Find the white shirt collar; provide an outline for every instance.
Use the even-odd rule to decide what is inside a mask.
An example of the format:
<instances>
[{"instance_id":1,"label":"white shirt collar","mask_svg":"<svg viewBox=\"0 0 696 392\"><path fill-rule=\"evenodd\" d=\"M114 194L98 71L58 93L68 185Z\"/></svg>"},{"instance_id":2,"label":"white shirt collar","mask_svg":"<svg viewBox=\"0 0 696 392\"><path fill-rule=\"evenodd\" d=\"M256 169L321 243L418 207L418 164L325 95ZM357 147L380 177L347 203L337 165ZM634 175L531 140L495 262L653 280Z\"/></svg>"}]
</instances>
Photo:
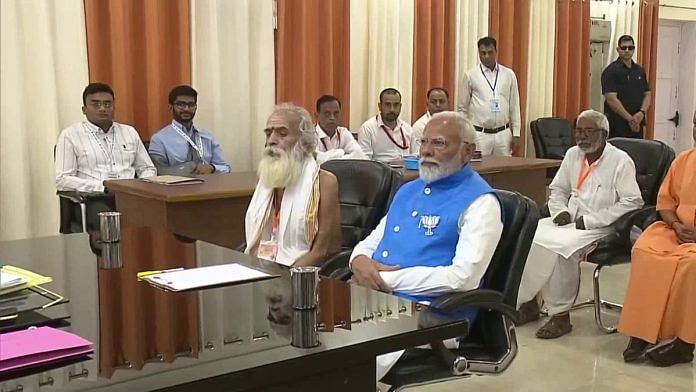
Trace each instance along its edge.
<instances>
[{"instance_id":1,"label":"white shirt collar","mask_svg":"<svg viewBox=\"0 0 696 392\"><path fill-rule=\"evenodd\" d=\"M493 70L492 70L480 62L479 64L481 69L486 73L494 73L498 71L499 71L500 65L500 64L496 62L496 64Z\"/></svg>"},{"instance_id":2,"label":"white shirt collar","mask_svg":"<svg viewBox=\"0 0 696 392\"><path fill-rule=\"evenodd\" d=\"M381 113L379 113L376 117L378 127L380 127L385 126L386 128L390 128L383 122L381 115ZM399 117L396 120L396 127L391 131L395 131L401 127L402 123L402 122Z\"/></svg>"},{"instance_id":3,"label":"white shirt collar","mask_svg":"<svg viewBox=\"0 0 696 392\"><path fill-rule=\"evenodd\" d=\"M333 137L329 137L325 132L321 126L317 123L315 127L317 133L320 140L321 139L326 138L333 139L340 131L341 126L337 126L336 131Z\"/></svg>"},{"instance_id":4,"label":"white shirt collar","mask_svg":"<svg viewBox=\"0 0 696 392\"><path fill-rule=\"evenodd\" d=\"M87 120L83 121L83 122L88 129L94 132L98 135L103 134L110 133L111 130L113 130L116 123L113 121L108 131L105 133L102 130L99 126Z\"/></svg>"}]
</instances>

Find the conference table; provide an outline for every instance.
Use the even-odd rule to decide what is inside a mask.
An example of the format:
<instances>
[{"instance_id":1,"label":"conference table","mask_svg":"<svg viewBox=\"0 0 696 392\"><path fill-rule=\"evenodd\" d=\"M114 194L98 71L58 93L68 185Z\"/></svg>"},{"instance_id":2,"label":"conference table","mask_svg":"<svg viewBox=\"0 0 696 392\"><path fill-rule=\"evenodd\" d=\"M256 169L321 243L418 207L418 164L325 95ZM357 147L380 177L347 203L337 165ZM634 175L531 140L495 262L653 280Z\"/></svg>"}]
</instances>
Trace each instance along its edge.
<instances>
[{"instance_id":1,"label":"conference table","mask_svg":"<svg viewBox=\"0 0 696 392\"><path fill-rule=\"evenodd\" d=\"M256 172L240 172L238 173L203 175L204 183L190 185L170 186L151 183L140 180L119 180L106 182L109 191L115 194L117 208L122 214L123 224L134 226L148 226L166 229L185 237L202 240L229 248L236 248L244 243L244 216L257 182ZM560 166L560 161L544 159L486 156L479 162L472 162L473 168L495 188L520 192L533 200L540 206L544 205L546 200L546 169ZM405 181L410 181L418 177L418 172L397 168L402 174Z\"/></svg>"},{"instance_id":2,"label":"conference table","mask_svg":"<svg viewBox=\"0 0 696 392\"><path fill-rule=\"evenodd\" d=\"M321 278L318 291L319 305L317 324L319 345L311 348L295 347L292 336L299 329L295 311L292 307L289 268L203 241L188 242L163 229L131 226L122 229L120 246L121 264L105 263L99 232L0 242L0 261L52 277L54 281L44 287L66 297L69 302L40 311L45 325L61 320L67 329L93 342L95 351L91 357L72 363L0 374L0 391L172 391L372 391L375 387L375 357L381 354L467 334L468 322L458 316L434 312L427 307L405 299L326 278ZM278 276L273 279L216 288L175 293L167 292L136 280L137 271L212 266L229 263L238 263Z\"/></svg>"}]
</instances>

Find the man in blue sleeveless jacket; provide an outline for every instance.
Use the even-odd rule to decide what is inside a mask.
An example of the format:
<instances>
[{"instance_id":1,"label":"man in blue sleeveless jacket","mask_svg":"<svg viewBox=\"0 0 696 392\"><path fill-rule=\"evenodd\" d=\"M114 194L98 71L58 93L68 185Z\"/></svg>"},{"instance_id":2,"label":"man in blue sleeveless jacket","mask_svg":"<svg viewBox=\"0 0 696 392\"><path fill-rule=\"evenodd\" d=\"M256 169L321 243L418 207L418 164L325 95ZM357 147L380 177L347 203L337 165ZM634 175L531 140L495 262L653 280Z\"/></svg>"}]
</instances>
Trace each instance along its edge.
<instances>
[{"instance_id":1,"label":"man in blue sleeveless jacket","mask_svg":"<svg viewBox=\"0 0 696 392\"><path fill-rule=\"evenodd\" d=\"M355 247L349 260L354 282L363 286L420 301L428 301L447 292L472 290L478 288L496 248L503 229L501 206L493 190L472 168L469 161L475 147L475 132L467 120L456 112L442 112L433 116L426 127L421 141L419 179L404 184L397 192L387 214L369 236ZM403 352L397 352L378 357L377 378L381 378Z\"/></svg>"}]
</instances>

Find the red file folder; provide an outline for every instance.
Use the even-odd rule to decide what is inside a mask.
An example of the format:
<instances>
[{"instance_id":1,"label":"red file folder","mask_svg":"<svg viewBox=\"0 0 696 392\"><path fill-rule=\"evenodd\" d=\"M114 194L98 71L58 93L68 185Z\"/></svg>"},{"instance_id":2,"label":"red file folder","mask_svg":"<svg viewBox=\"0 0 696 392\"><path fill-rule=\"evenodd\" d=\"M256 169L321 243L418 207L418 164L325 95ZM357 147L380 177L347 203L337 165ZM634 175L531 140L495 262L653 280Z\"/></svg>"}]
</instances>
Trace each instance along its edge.
<instances>
[{"instance_id":1,"label":"red file folder","mask_svg":"<svg viewBox=\"0 0 696 392\"><path fill-rule=\"evenodd\" d=\"M74 334L50 327L39 327L10 333L0 334L0 373L8 371L41 365L74 357L83 356L93 352L92 343Z\"/></svg>"}]
</instances>

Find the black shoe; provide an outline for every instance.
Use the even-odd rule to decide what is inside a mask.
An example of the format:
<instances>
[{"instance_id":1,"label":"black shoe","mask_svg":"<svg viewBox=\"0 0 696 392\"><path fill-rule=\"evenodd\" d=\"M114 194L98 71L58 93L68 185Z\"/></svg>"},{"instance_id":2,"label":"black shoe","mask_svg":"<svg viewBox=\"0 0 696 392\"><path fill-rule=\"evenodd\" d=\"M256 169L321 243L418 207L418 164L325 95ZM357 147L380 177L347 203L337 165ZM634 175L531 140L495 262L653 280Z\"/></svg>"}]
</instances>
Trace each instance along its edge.
<instances>
[{"instance_id":1,"label":"black shoe","mask_svg":"<svg viewBox=\"0 0 696 392\"><path fill-rule=\"evenodd\" d=\"M646 353L646 357L656 366L661 367L666 367L681 363L689 363L693 361L694 354L693 356L694 345L684 342L678 338L672 342L665 345L649 351Z\"/></svg>"},{"instance_id":2,"label":"black shoe","mask_svg":"<svg viewBox=\"0 0 696 392\"><path fill-rule=\"evenodd\" d=\"M515 326L520 326L532 321L536 321L540 319L540 310L536 298L532 299L532 300L521 305L519 309L520 317L518 322Z\"/></svg>"},{"instance_id":3,"label":"black shoe","mask_svg":"<svg viewBox=\"0 0 696 392\"><path fill-rule=\"evenodd\" d=\"M625 362L634 362L643 356L645 352L651 345L650 343L641 339L633 337L630 337L629 342L626 348L623 352L623 358Z\"/></svg>"},{"instance_id":4,"label":"black shoe","mask_svg":"<svg viewBox=\"0 0 696 392\"><path fill-rule=\"evenodd\" d=\"M558 315L552 316L550 320L536 332L536 337L540 339L555 339L560 337L571 332L572 330L572 325L570 322L569 314L565 313L567 314L562 315Z\"/></svg>"}]
</instances>

